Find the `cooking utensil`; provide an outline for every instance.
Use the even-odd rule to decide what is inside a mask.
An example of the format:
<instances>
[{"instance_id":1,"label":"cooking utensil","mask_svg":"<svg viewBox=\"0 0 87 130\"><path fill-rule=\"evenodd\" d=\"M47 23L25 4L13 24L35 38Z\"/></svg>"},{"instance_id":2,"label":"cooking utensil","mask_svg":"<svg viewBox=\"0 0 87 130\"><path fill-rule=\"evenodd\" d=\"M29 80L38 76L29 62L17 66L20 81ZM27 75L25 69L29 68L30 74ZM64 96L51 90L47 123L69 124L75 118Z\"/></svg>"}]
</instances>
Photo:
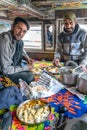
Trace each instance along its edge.
<instances>
[{"instance_id":1,"label":"cooking utensil","mask_svg":"<svg viewBox=\"0 0 87 130\"><path fill-rule=\"evenodd\" d=\"M65 65L65 66L69 66L78 67L78 64L74 61L70 60L66 62Z\"/></svg>"},{"instance_id":2,"label":"cooking utensil","mask_svg":"<svg viewBox=\"0 0 87 130\"><path fill-rule=\"evenodd\" d=\"M77 81L77 77L79 73L80 72L76 72L77 69L82 67L80 66L76 67L70 66L64 66L66 67L61 67L60 72L60 79L63 84L71 86L75 86Z\"/></svg>"},{"instance_id":3,"label":"cooking utensil","mask_svg":"<svg viewBox=\"0 0 87 130\"><path fill-rule=\"evenodd\" d=\"M70 69L70 71L74 74L77 69L81 68L81 65L78 66L73 69Z\"/></svg>"},{"instance_id":4,"label":"cooking utensil","mask_svg":"<svg viewBox=\"0 0 87 130\"><path fill-rule=\"evenodd\" d=\"M84 72L82 73L78 76L77 81L76 87L78 91L84 94L87 94L87 72Z\"/></svg>"},{"instance_id":5,"label":"cooking utensil","mask_svg":"<svg viewBox=\"0 0 87 130\"><path fill-rule=\"evenodd\" d=\"M33 99L34 100L28 100L19 105L16 111L16 114L19 120L25 124L31 125L35 125L39 123L41 123L47 120L49 115L51 112L51 108L49 104L45 101L38 99L37 100Z\"/></svg>"}]
</instances>

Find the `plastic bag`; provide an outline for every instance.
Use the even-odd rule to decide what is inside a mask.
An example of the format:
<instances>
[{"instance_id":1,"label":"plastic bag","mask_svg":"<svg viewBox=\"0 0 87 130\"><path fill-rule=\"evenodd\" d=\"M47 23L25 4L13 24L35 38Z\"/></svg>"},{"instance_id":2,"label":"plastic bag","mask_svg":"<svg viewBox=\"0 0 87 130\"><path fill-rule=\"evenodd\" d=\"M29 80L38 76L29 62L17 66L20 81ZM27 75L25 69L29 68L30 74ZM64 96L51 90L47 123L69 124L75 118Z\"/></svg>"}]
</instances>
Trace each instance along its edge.
<instances>
[{"instance_id":1,"label":"plastic bag","mask_svg":"<svg viewBox=\"0 0 87 130\"><path fill-rule=\"evenodd\" d=\"M46 73L42 73L42 74L37 82L31 82L30 86L32 95L33 95L33 98L39 98L48 97L54 94L55 94L61 90L64 86L64 85L52 77ZM38 89L40 85L41 86L42 85L43 90L42 91L38 91L36 88L38 85ZM44 91L47 89L49 91ZM46 87L46 89L43 88Z\"/></svg>"},{"instance_id":2,"label":"plastic bag","mask_svg":"<svg viewBox=\"0 0 87 130\"><path fill-rule=\"evenodd\" d=\"M20 89L20 90L22 94L22 96L26 96L28 100L29 98L30 100L31 94L29 87L27 83L21 79L19 79Z\"/></svg>"}]
</instances>

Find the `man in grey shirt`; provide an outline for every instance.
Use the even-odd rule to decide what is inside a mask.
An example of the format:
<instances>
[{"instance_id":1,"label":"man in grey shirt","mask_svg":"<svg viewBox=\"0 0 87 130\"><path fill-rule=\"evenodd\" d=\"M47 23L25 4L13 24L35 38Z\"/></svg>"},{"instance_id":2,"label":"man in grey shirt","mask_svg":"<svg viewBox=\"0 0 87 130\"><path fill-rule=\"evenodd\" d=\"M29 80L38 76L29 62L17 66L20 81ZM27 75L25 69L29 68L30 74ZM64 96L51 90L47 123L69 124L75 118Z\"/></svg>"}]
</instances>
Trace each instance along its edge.
<instances>
[{"instance_id":1,"label":"man in grey shirt","mask_svg":"<svg viewBox=\"0 0 87 130\"><path fill-rule=\"evenodd\" d=\"M0 35L0 70L3 74L7 76L14 82L18 84L19 83L19 79L21 79L27 82L28 83L29 83L34 80L34 75L29 71L32 67L33 63L33 60L26 55L26 52L25 54L23 47L24 49L24 44L22 40L21 40L26 33L29 29L29 25L28 21L23 18L19 17L16 17L12 25L11 30L7 31L9 32L4 32L1 34ZM26 62L26 64L24 65L22 65L22 60L23 58Z\"/></svg>"},{"instance_id":2,"label":"man in grey shirt","mask_svg":"<svg viewBox=\"0 0 87 130\"><path fill-rule=\"evenodd\" d=\"M63 30L58 36L58 42L55 55L54 58L53 62L57 67L60 63L60 61L63 61L65 63L68 61L72 61L76 62L79 66L79 64L82 65L83 69L85 66L86 64L87 66L87 33L84 29L80 28L80 27L77 21L76 16L73 12L68 12L64 14L63 19L64 26Z\"/></svg>"}]
</instances>

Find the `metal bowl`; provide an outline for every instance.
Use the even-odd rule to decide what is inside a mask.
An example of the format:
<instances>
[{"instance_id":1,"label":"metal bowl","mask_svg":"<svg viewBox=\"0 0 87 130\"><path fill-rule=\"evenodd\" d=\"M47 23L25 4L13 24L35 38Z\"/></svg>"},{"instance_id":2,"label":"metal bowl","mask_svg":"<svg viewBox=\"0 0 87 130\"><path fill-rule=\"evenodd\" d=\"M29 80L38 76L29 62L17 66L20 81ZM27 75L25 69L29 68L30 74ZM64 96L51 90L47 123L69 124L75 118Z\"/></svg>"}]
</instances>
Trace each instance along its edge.
<instances>
[{"instance_id":1,"label":"metal bowl","mask_svg":"<svg viewBox=\"0 0 87 130\"><path fill-rule=\"evenodd\" d=\"M46 102L42 100L38 99L34 100L28 100L19 105L16 111L16 114L19 120L25 124L30 125L35 125L43 122L47 120L49 115L51 111L51 109L50 105Z\"/></svg>"},{"instance_id":2,"label":"metal bowl","mask_svg":"<svg viewBox=\"0 0 87 130\"><path fill-rule=\"evenodd\" d=\"M61 67L60 70L60 79L63 84L71 86L76 86L77 80L77 76L78 78L79 74L83 72L83 70L81 66L76 66L78 67L72 66L64 66L66 67Z\"/></svg>"},{"instance_id":3,"label":"metal bowl","mask_svg":"<svg viewBox=\"0 0 87 130\"><path fill-rule=\"evenodd\" d=\"M61 67L60 70L60 80L64 85L75 86L76 84L77 78L77 74L72 72L72 70L76 67L66 66L65 67Z\"/></svg>"}]
</instances>

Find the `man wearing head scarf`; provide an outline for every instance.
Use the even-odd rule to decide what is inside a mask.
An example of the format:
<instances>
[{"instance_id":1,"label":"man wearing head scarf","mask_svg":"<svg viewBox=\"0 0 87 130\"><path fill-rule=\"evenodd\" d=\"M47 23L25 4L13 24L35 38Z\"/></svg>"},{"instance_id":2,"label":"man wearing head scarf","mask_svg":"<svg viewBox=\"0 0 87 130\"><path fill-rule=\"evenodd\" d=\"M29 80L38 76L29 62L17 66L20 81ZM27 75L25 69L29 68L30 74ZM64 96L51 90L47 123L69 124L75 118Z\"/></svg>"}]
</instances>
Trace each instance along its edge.
<instances>
[{"instance_id":1,"label":"man wearing head scarf","mask_svg":"<svg viewBox=\"0 0 87 130\"><path fill-rule=\"evenodd\" d=\"M29 83L34 80L34 75L30 72L30 68L31 69L33 64L33 60L30 58L28 56L24 50L24 44L22 40L22 39L28 30L29 29L29 25L28 21L21 17L16 17L14 20L14 21L12 25L11 30L7 31L9 32L4 32L1 34L0 35L0 71L5 75L11 79L11 80L17 84L19 83L19 79L21 79L27 82L28 83ZM22 60L25 60L27 64L25 65L22 64Z\"/></svg>"},{"instance_id":2,"label":"man wearing head scarf","mask_svg":"<svg viewBox=\"0 0 87 130\"><path fill-rule=\"evenodd\" d=\"M68 61L73 61L79 65L83 65L82 66L84 69L87 63L87 32L83 29L81 29L77 21L76 16L73 12L66 12L68 13L64 14L63 19L64 26L63 30L58 36L58 42L55 55L53 62L54 65L58 66L60 63L60 61L63 61L65 63Z\"/></svg>"}]
</instances>

